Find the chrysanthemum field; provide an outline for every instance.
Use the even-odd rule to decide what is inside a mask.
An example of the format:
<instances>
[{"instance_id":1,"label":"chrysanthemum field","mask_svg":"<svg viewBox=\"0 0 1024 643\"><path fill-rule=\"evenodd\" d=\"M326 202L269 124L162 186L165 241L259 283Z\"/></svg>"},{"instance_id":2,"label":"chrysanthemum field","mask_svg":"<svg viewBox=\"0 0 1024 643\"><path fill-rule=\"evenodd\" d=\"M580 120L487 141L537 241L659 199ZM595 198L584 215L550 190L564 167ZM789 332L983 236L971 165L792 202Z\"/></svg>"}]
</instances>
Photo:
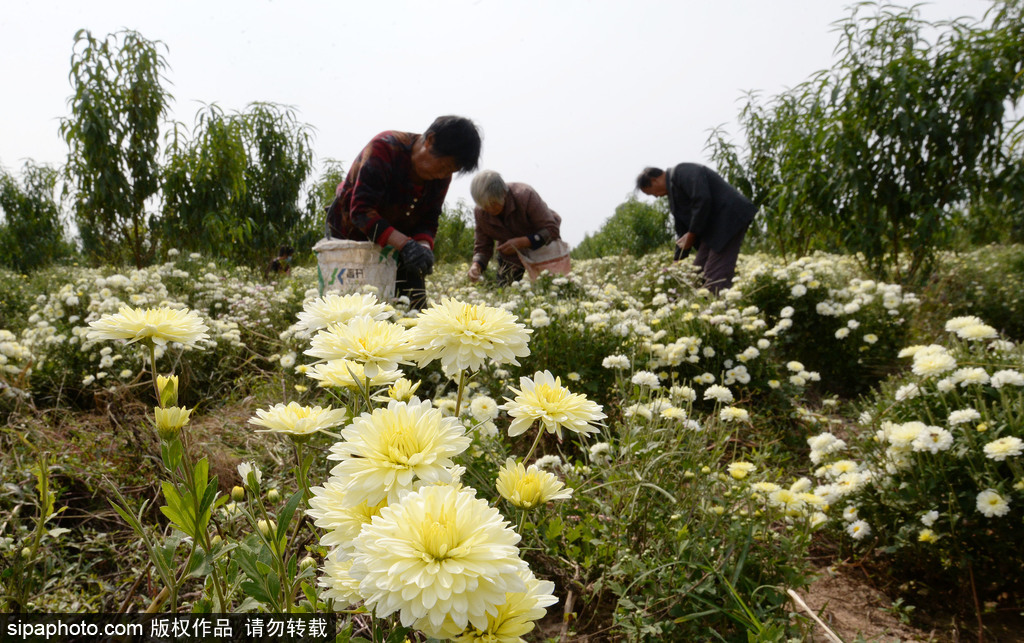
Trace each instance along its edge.
<instances>
[{"instance_id":1,"label":"chrysanthemum field","mask_svg":"<svg viewBox=\"0 0 1024 643\"><path fill-rule=\"evenodd\" d=\"M420 312L372 293L318 294L315 268L300 268L280 281L173 251L164 263L142 270L59 268L27 276L0 271L0 537L2 610L10 612L335 612L343 641L705 641L868 640L870 633L839 633L800 605L823 576L855 573L888 595L887 610L928 628L934 641L981 635L1021 613L1024 524L1024 350L1019 317L1022 275L1001 269L1024 254L1018 247L944 257L934 279L916 292L869 278L852 258L821 254L790 261L759 255L742 256L737 284L717 299L699 288L693 271L660 255L576 261L572 273L504 288L466 282L463 266L442 266L427 282L432 306Z\"/></svg>"}]
</instances>

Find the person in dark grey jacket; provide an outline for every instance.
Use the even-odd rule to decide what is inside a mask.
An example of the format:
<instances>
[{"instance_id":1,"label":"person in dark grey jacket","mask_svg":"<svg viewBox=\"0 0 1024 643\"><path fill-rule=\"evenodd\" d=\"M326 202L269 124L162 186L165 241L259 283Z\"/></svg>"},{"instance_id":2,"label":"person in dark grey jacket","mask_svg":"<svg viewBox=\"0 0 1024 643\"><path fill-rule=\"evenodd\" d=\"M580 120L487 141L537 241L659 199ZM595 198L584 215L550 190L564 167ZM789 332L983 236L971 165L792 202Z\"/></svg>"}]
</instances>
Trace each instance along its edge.
<instances>
[{"instance_id":1,"label":"person in dark grey jacket","mask_svg":"<svg viewBox=\"0 0 1024 643\"><path fill-rule=\"evenodd\" d=\"M636 186L643 193L654 197L668 196L670 210L673 216L677 235L675 261L685 258L693 247L698 248L694 263L703 271L706 287L715 294L731 286L741 245L747 229L756 212L755 206L744 196L710 168L695 163L681 163L666 171L659 168L648 167L638 176Z\"/></svg>"}]
</instances>

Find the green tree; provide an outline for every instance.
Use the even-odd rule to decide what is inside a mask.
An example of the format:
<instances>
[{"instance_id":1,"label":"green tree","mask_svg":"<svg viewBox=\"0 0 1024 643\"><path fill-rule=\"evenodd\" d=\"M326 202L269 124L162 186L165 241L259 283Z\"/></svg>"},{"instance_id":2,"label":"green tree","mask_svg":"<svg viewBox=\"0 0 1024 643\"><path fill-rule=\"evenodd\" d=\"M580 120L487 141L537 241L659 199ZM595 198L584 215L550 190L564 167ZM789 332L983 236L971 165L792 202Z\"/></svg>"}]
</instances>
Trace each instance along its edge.
<instances>
[{"instance_id":1,"label":"green tree","mask_svg":"<svg viewBox=\"0 0 1024 643\"><path fill-rule=\"evenodd\" d=\"M662 250L673 240L673 230L666 200L662 198L650 204L631 195L628 200L618 206L613 214L594 235L586 234L582 242L571 252L573 257L579 259L594 258L625 253L635 256L642 256L651 252Z\"/></svg>"},{"instance_id":2,"label":"green tree","mask_svg":"<svg viewBox=\"0 0 1024 643\"><path fill-rule=\"evenodd\" d=\"M1020 2L996 2L984 25L963 21L932 23L921 20L917 9L867 3L858 4L840 28L839 61L833 70L819 73L799 87L760 105L752 96L740 117L747 141L741 150L726 141L718 130L708 142L724 175L765 207L765 229L782 251L799 252L814 246L860 254L876 277L906 282L928 271L936 248L951 241L955 219L953 212L987 191L1004 189L1015 176L1006 137L1015 127L1006 109L1019 100L1024 82L1020 52L1024 49L1024 11ZM872 15L862 14L868 6L876 9Z\"/></svg>"},{"instance_id":3,"label":"green tree","mask_svg":"<svg viewBox=\"0 0 1024 643\"><path fill-rule=\"evenodd\" d=\"M227 114L212 104L199 113L191 136L178 124L170 136L161 228L183 248L202 251L238 263L261 265L274 256L280 244L296 244L295 235L308 238L313 227L322 224L322 217L303 210L299 204L300 193L312 167L311 128L298 122L292 109L268 103L252 103L245 112Z\"/></svg>"},{"instance_id":4,"label":"green tree","mask_svg":"<svg viewBox=\"0 0 1024 643\"><path fill-rule=\"evenodd\" d=\"M319 176L310 187L307 192L306 201L306 223L300 232L295 235L295 248L301 252L313 247L319 239L326 237L326 211L334 200L338 187L345 179L346 171L342 162L335 159L327 159Z\"/></svg>"},{"instance_id":5,"label":"green tree","mask_svg":"<svg viewBox=\"0 0 1024 643\"><path fill-rule=\"evenodd\" d=\"M434 251L436 260L440 263L449 263L470 262L472 259L475 240L475 220L472 208L460 198L454 207L445 206L439 219Z\"/></svg>"},{"instance_id":6,"label":"green tree","mask_svg":"<svg viewBox=\"0 0 1024 643\"><path fill-rule=\"evenodd\" d=\"M61 121L60 130L70 149L65 170L70 183L74 186L74 211L84 251L92 260L119 263L130 258L139 268L150 259L155 248L146 207L147 201L156 195L160 186L159 129L171 98L160 82L167 63L157 49L160 43L149 41L135 31L124 30L99 41L88 30L80 30L75 36L70 78L74 93L69 100L72 116Z\"/></svg>"},{"instance_id":7,"label":"green tree","mask_svg":"<svg viewBox=\"0 0 1024 643\"><path fill-rule=\"evenodd\" d=\"M273 257L281 243L294 243L291 237L305 226L314 224L311 214L304 211L299 204L300 193L312 169L312 131L310 126L299 122L293 109L269 103L254 103L240 116L248 161L245 172L245 191L237 206L238 217L251 223L251 235L247 244L237 244L233 247L236 260L255 262L257 266Z\"/></svg>"},{"instance_id":8,"label":"green tree","mask_svg":"<svg viewBox=\"0 0 1024 643\"><path fill-rule=\"evenodd\" d=\"M45 266L73 255L75 247L69 242L58 196L59 171L47 165L38 165L30 161L23 166L20 183L15 177L0 169L0 214L4 215L0 223L0 265L23 273Z\"/></svg>"},{"instance_id":9,"label":"green tree","mask_svg":"<svg viewBox=\"0 0 1024 643\"><path fill-rule=\"evenodd\" d=\"M178 249L216 256L233 244L243 242L251 231L248 221L238 218L233 207L245 192L245 171L247 160L244 139L237 120L225 115L217 105L209 105L198 113L191 136L182 124L177 124L168 136L167 161L164 171L162 230L165 239L170 240Z\"/></svg>"}]
</instances>

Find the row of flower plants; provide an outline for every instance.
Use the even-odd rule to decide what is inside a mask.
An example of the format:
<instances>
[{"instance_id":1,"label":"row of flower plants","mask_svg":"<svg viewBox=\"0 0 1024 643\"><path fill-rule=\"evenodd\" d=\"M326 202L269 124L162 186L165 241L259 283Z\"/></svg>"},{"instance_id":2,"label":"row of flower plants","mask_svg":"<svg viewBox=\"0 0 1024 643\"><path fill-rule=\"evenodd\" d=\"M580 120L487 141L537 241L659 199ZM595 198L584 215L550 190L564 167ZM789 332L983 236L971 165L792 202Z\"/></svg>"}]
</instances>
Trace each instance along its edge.
<instances>
[{"instance_id":1,"label":"row of flower plants","mask_svg":"<svg viewBox=\"0 0 1024 643\"><path fill-rule=\"evenodd\" d=\"M152 499L132 496L112 482L106 490L122 519L135 530L159 579L147 609L339 611L351 637L399 641L415 629L434 639L524 641L546 615L565 630L636 640L717 636L777 640L798 634L806 625L791 618L786 591L809 582L806 552L815 531L826 530L862 551L883 550L922 573L939 569L992 584L1008 556L1016 565L1022 396L1021 349L976 317L956 317L935 344L906 346L918 299L897 286L864 279L850 260L823 254L789 263L762 256L745 257L736 286L716 299L697 287L693 272L657 257L577 261L573 274L499 288L466 284L456 266L439 272L429 286L434 305L422 312L379 300L371 293L320 296L308 269L271 284L188 255L132 273L79 269L63 280L2 275L7 330L0 330L1 410L11 418L48 406L85 408L106 396L129 395L153 405L149 425L158 435L160 490ZM59 512L50 479L61 466L40 454L31 473L37 488L37 518L6 523L3 544L16 574L8 576L9 607L40 608L46 550L75 535L53 525ZM253 430L278 434L238 467L237 488L222 494L192 428L201 414L216 414L216 400L229 385L268 397L248 422ZM832 392L874 391L855 406L829 397ZM290 466L270 457L287 444ZM160 507L160 521L145 510L151 501ZM270 376L282 387L256 387Z\"/></svg>"}]
</instances>

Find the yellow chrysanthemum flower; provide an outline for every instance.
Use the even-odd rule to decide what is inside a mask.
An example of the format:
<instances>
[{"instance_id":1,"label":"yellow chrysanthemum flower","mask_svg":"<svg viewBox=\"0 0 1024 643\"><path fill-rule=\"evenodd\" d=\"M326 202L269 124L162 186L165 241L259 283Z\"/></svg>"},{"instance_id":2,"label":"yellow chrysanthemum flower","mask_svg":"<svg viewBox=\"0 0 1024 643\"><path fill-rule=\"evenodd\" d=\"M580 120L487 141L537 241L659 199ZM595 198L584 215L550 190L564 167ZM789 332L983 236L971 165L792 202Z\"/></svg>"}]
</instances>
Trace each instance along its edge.
<instances>
[{"instance_id":1,"label":"yellow chrysanthemum flower","mask_svg":"<svg viewBox=\"0 0 1024 643\"><path fill-rule=\"evenodd\" d=\"M154 407L155 423L157 431L161 438L166 439L171 439L176 436L181 428L188 423L191 409L174 406L170 407Z\"/></svg>"},{"instance_id":2,"label":"yellow chrysanthemum flower","mask_svg":"<svg viewBox=\"0 0 1024 643\"><path fill-rule=\"evenodd\" d=\"M178 392L178 376L167 376L157 375L157 387L159 394L160 406L165 407L173 406L177 404Z\"/></svg>"},{"instance_id":3,"label":"yellow chrysanthemum flower","mask_svg":"<svg viewBox=\"0 0 1024 643\"><path fill-rule=\"evenodd\" d=\"M326 362L314 365L307 369L306 376L319 381L319 387L336 387L350 389L358 389L365 385L367 378L363 365L356 361L345 359L333 359ZM377 374L369 379L369 386L374 387L382 387L393 383L403 376L400 370L394 370L378 370Z\"/></svg>"},{"instance_id":4,"label":"yellow chrysanthemum flower","mask_svg":"<svg viewBox=\"0 0 1024 643\"><path fill-rule=\"evenodd\" d=\"M405 378L400 378L388 389L387 394L389 398L398 401L409 401L414 395L421 385L421 381L413 382Z\"/></svg>"},{"instance_id":5,"label":"yellow chrysanthemum flower","mask_svg":"<svg viewBox=\"0 0 1024 643\"><path fill-rule=\"evenodd\" d=\"M561 428L565 428L585 435L599 431L592 423L598 423L606 417L597 403L588 400L585 395L572 393L561 385L560 379L553 376L548 371L536 372L533 378L521 377L520 382L521 389L509 388L516 396L513 401L506 397L507 403L501 406L513 419L509 427L509 435L513 437L525 433L538 419L549 433L554 433L561 439Z\"/></svg>"},{"instance_id":6,"label":"yellow chrysanthemum flower","mask_svg":"<svg viewBox=\"0 0 1024 643\"><path fill-rule=\"evenodd\" d=\"M500 495L517 507L529 509L553 500L566 499L572 497L573 489L564 489L564 484L552 473L538 469L537 464L532 464L527 468L521 463L512 458L508 458L498 474L496 488Z\"/></svg>"},{"instance_id":7,"label":"yellow chrysanthemum flower","mask_svg":"<svg viewBox=\"0 0 1024 643\"><path fill-rule=\"evenodd\" d=\"M106 315L88 325L92 328L87 335L87 340L94 341L116 339L123 339L131 343L139 341L165 347L170 342L175 342L191 347L201 340L208 339L207 327L195 311L184 309L180 310L168 308L149 309L121 307L117 314Z\"/></svg>"},{"instance_id":8,"label":"yellow chrysanthemum flower","mask_svg":"<svg viewBox=\"0 0 1024 643\"><path fill-rule=\"evenodd\" d=\"M286 433L294 437L305 437L317 432L337 426L343 422L347 414L347 410L343 408L334 409L329 405L325 408L318 406L310 407L301 405L293 401L286 405L279 403L267 409L261 409L256 412L257 417L249 420L250 424L267 427L256 432L271 432Z\"/></svg>"},{"instance_id":9,"label":"yellow chrysanthemum flower","mask_svg":"<svg viewBox=\"0 0 1024 643\"><path fill-rule=\"evenodd\" d=\"M294 330L301 336L306 336L335 324L346 324L355 317L367 316L379 321L387 320L394 314L394 310L386 303L380 302L374 294L341 294L330 292L305 304L302 311L298 313L298 321Z\"/></svg>"},{"instance_id":10,"label":"yellow chrysanthemum flower","mask_svg":"<svg viewBox=\"0 0 1024 643\"><path fill-rule=\"evenodd\" d=\"M450 468L454 465L453 458L467 449L472 441L465 434L465 428L456 418L446 417L429 402L413 397L408 403L391 401L386 408L378 408L357 418L342 433L344 440L332 446L327 459L340 461L330 473L346 487L344 502L350 506L364 502L374 506L386 498L389 502L396 502L401 492L412 490L416 480L431 483L452 483Z\"/></svg>"},{"instance_id":11,"label":"yellow chrysanthemum flower","mask_svg":"<svg viewBox=\"0 0 1024 643\"><path fill-rule=\"evenodd\" d=\"M345 502L345 484L336 477L331 477L323 485L311 488L312 496L309 501L309 508L306 513L313 517L315 525L327 531L321 537L320 544L329 547L336 546L346 551L364 526L370 523L374 516L379 515L380 511L386 504L386 500L374 505L369 505L365 502L352 506Z\"/></svg>"},{"instance_id":12,"label":"yellow chrysanthemum flower","mask_svg":"<svg viewBox=\"0 0 1024 643\"><path fill-rule=\"evenodd\" d=\"M729 464L727 468L729 475L736 480L740 480L746 478L749 474L755 470L756 466L750 462L742 461L737 461Z\"/></svg>"},{"instance_id":13,"label":"yellow chrysanthemum flower","mask_svg":"<svg viewBox=\"0 0 1024 643\"><path fill-rule=\"evenodd\" d=\"M449 375L465 370L475 371L485 363L497 365L507 363L519 365L517 358L529 355L528 338L532 331L516 321L516 317L504 309L481 305L468 304L447 297L438 304L433 305L419 315L416 327L410 331L410 342L422 351L418 359L421 366L440 358L443 370Z\"/></svg>"},{"instance_id":14,"label":"yellow chrysanthemum flower","mask_svg":"<svg viewBox=\"0 0 1024 643\"><path fill-rule=\"evenodd\" d=\"M539 581L530 571L519 573L526 583L527 588L526 592L508 593L504 604L497 606L495 615L488 614L488 627L482 630L473 627L453 638L456 643L524 643L523 637L534 629L534 622L543 618L546 614L545 608L556 603L558 599L553 595L554 585L551 581Z\"/></svg>"},{"instance_id":15,"label":"yellow chrysanthemum flower","mask_svg":"<svg viewBox=\"0 0 1024 643\"><path fill-rule=\"evenodd\" d=\"M400 502L388 506L363 529L355 540L349 576L359 581L359 589L367 608L375 610L377 617L386 617L398 611L403 626L414 626L433 638L445 638L450 631L463 632L470 626L484 632L490 625L489 617L498 614L498 607L506 603L508 594L529 592L523 576L529 568L520 558L517 546L520 538L496 510L469 490L460 490L447 485L429 485L404 495Z\"/></svg>"},{"instance_id":16,"label":"yellow chrysanthemum flower","mask_svg":"<svg viewBox=\"0 0 1024 643\"><path fill-rule=\"evenodd\" d=\"M311 341L311 348L306 350L305 354L327 361L339 359L353 360L363 365L366 376L375 377L379 372L396 370L400 364L411 364L408 359L413 350L408 341L406 329L399 325L384 321L379 321L368 316L355 317L346 324L336 324L318 332Z\"/></svg>"}]
</instances>

